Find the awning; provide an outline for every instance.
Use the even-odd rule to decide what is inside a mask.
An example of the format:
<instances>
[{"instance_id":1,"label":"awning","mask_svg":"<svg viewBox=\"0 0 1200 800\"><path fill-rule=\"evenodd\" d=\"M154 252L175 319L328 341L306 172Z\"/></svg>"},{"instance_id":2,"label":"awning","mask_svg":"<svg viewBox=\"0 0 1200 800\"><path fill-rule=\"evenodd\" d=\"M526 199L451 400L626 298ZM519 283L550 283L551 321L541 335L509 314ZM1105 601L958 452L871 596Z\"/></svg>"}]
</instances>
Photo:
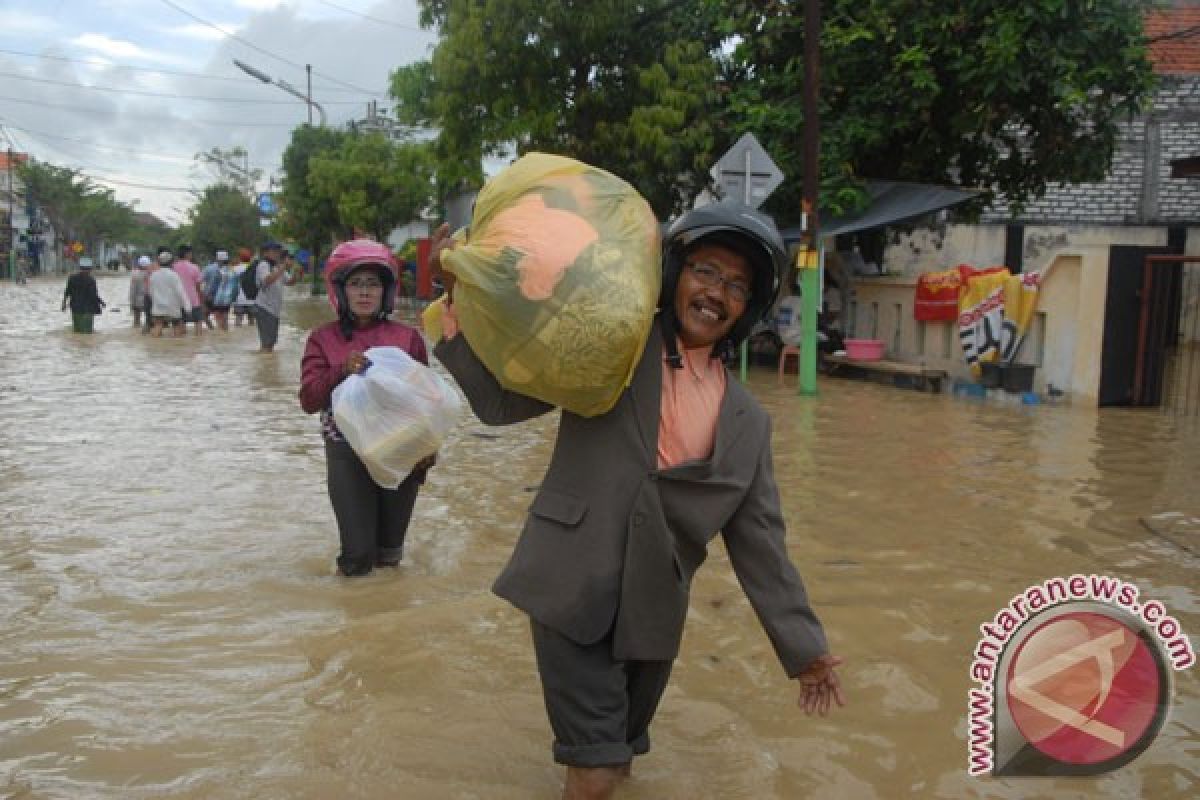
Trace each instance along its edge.
<instances>
[{"instance_id":1,"label":"awning","mask_svg":"<svg viewBox=\"0 0 1200 800\"><path fill-rule=\"evenodd\" d=\"M926 184L885 181L867 182L866 190L870 199L867 206L855 214L843 217L822 218L819 225L821 237L832 236L909 221L964 202L976 196L978 192L972 190L956 189ZM781 231L786 242L794 243L800 240L803 228L796 226Z\"/></svg>"}]
</instances>

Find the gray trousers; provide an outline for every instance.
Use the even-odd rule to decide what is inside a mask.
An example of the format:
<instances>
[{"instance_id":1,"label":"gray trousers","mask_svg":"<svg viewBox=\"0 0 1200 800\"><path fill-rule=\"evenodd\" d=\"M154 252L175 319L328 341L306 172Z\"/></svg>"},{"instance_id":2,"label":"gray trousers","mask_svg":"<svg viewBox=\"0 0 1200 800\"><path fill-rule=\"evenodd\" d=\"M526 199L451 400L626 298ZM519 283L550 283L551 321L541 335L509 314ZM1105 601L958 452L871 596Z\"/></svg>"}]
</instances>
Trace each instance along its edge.
<instances>
[{"instance_id":1,"label":"gray trousers","mask_svg":"<svg viewBox=\"0 0 1200 800\"><path fill-rule=\"evenodd\" d=\"M280 318L260 306L255 308L255 317L261 348L268 350L273 349L277 342Z\"/></svg>"},{"instance_id":2,"label":"gray trousers","mask_svg":"<svg viewBox=\"0 0 1200 800\"><path fill-rule=\"evenodd\" d=\"M425 480L425 470L414 470L396 490L385 489L374 482L363 463L346 441L332 441L325 439L328 491L339 529L341 548L337 563L342 573L349 576L366 575L377 565L393 565L402 558L404 541L420 486Z\"/></svg>"},{"instance_id":3,"label":"gray trousers","mask_svg":"<svg viewBox=\"0 0 1200 800\"><path fill-rule=\"evenodd\" d=\"M612 633L592 645L581 645L531 618L532 637L546 710L555 738L552 750L555 762L569 766L589 768L629 764L634 756L645 754L650 748L648 729L667 685L673 661L617 661L612 654Z\"/></svg>"}]
</instances>

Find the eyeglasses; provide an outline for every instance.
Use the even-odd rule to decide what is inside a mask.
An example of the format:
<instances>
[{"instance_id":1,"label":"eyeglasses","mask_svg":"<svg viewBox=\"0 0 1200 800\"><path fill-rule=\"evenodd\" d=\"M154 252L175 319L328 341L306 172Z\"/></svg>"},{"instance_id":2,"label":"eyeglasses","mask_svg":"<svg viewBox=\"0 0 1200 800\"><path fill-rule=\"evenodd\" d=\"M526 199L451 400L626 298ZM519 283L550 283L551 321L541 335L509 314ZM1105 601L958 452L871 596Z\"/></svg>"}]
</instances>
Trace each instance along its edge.
<instances>
[{"instance_id":1,"label":"eyeglasses","mask_svg":"<svg viewBox=\"0 0 1200 800\"><path fill-rule=\"evenodd\" d=\"M731 299L739 303L746 303L750 297L752 289L739 279L726 279L717 266L708 262L691 262L686 265L701 284L707 287L713 287L723 283L725 291Z\"/></svg>"},{"instance_id":2,"label":"eyeglasses","mask_svg":"<svg viewBox=\"0 0 1200 800\"><path fill-rule=\"evenodd\" d=\"M377 290L383 288L382 282L376 279L353 279L346 282L347 289L369 291Z\"/></svg>"}]
</instances>

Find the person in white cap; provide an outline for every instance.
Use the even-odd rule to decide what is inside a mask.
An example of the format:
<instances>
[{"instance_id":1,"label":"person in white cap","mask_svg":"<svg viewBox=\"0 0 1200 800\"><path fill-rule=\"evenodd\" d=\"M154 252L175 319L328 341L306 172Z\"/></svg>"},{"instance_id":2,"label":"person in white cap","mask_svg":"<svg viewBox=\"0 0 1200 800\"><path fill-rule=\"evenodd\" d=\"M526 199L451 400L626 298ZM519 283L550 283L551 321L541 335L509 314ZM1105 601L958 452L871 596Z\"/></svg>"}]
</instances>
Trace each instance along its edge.
<instances>
[{"instance_id":1,"label":"person in white cap","mask_svg":"<svg viewBox=\"0 0 1200 800\"><path fill-rule=\"evenodd\" d=\"M151 298L151 308L152 336L162 337L164 328L169 326L176 337L184 334L186 324L184 320L191 317L193 307L187 295L181 277L171 268L175 257L169 248L164 247L159 250L157 257L157 267L150 271L148 285Z\"/></svg>"},{"instance_id":2,"label":"person in white cap","mask_svg":"<svg viewBox=\"0 0 1200 800\"><path fill-rule=\"evenodd\" d=\"M129 304L132 314L132 327L137 328L142 327L142 315L145 310L147 293L147 268L153 263L149 256L143 255L136 260L131 270L129 286Z\"/></svg>"},{"instance_id":3,"label":"person in white cap","mask_svg":"<svg viewBox=\"0 0 1200 800\"><path fill-rule=\"evenodd\" d=\"M61 310L66 311L69 301L72 317L73 329L75 333L93 334L93 317L103 311L105 303L99 296L96 282L92 274L93 262L90 257L82 256L78 261L79 270L69 276L64 292Z\"/></svg>"},{"instance_id":4,"label":"person in white cap","mask_svg":"<svg viewBox=\"0 0 1200 800\"><path fill-rule=\"evenodd\" d=\"M228 251L219 249L216 253L216 260L212 266L216 267L210 281L206 280L205 287L206 292L205 301L212 316L216 317L217 327L222 331L228 330L228 317L230 309L237 297L238 285L231 265Z\"/></svg>"}]
</instances>

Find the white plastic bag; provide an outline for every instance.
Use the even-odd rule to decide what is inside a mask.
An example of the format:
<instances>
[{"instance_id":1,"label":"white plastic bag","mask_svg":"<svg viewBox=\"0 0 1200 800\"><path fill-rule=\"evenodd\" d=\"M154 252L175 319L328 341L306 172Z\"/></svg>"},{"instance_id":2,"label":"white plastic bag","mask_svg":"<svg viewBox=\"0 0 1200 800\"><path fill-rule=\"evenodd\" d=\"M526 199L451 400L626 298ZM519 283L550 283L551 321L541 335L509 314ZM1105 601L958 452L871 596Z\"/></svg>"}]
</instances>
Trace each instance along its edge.
<instances>
[{"instance_id":1,"label":"white plastic bag","mask_svg":"<svg viewBox=\"0 0 1200 800\"><path fill-rule=\"evenodd\" d=\"M364 373L350 376L335 388L332 395L332 407L336 425L378 485L394 490L408 475L419 460L435 453L463 411L463 401L454 387L430 368L416 361L398 347L372 347L364 353L371 363Z\"/></svg>"}]
</instances>

